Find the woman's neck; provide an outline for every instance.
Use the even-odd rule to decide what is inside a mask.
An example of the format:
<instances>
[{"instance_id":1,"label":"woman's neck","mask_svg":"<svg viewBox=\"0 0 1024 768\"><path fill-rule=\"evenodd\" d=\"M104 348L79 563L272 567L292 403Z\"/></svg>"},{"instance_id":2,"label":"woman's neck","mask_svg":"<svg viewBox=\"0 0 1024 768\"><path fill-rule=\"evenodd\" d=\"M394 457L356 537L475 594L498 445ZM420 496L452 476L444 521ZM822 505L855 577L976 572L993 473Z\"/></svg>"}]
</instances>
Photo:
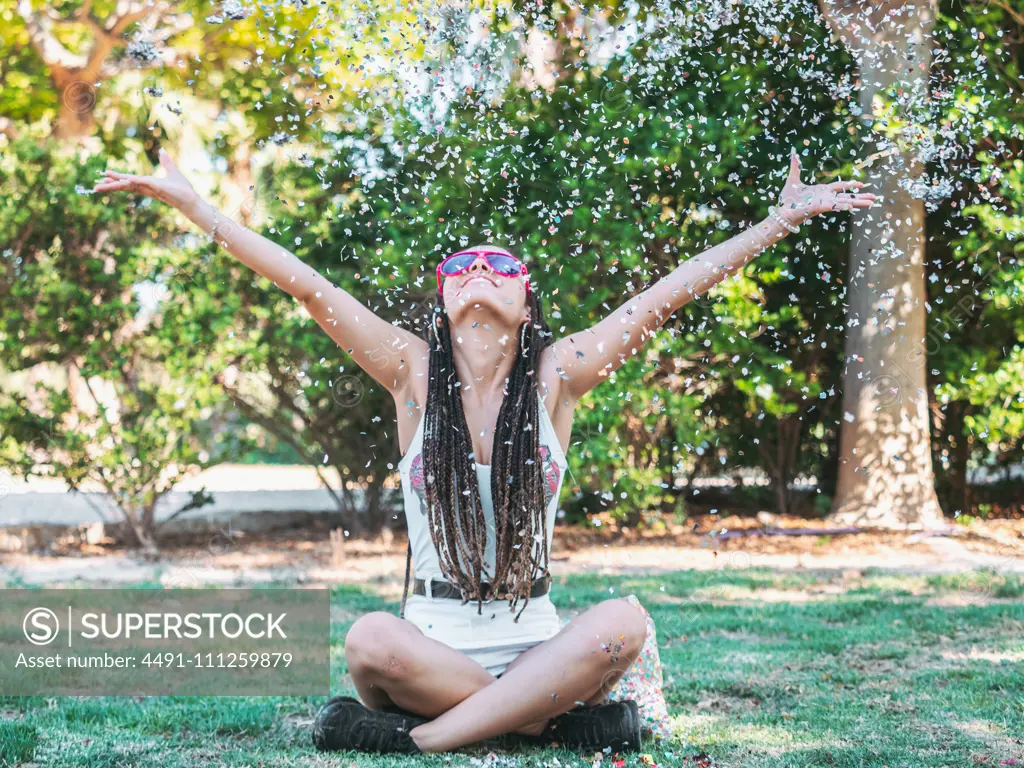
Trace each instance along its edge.
<instances>
[{"instance_id":1,"label":"woman's neck","mask_svg":"<svg viewBox=\"0 0 1024 768\"><path fill-rule=\"evenodd\" d=\"M484 407L502 399L507 380L511 375L516 361L515 356L518 349L518 339L514 334L503 330L501 334L479 322L476 327L464 328L452 327L452 341L454 364L461 387L462 401L470 408Z\"/></svg>"}]
</instances>

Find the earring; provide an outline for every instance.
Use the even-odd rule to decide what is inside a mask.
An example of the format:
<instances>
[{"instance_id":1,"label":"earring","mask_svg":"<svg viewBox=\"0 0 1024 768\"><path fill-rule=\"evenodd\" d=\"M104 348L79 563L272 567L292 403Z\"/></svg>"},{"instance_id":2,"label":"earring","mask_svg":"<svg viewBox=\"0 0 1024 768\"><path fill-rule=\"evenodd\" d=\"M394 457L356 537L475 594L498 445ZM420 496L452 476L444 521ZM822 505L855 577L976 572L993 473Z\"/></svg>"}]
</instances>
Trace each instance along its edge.
<instances>
[{"instance_id":1,"label":"earring","mask_svg":"<svg viewBox=\"0 0 1024 768\"><path fill-rule=\"evenodd\" d=\"M437 341L438 345L441 345L441 340L440 340L437 328L439 323L442 321L439 315L437 315L434 322L432 324L433 332Z\"/></svg>"},{"instance_id":2,"label":"earring","mask_svg":"<svg viewBox=\"0 0 1024 768\"><path fill-rule=\"evenodd\" d=\"M526 331L527 323L522 324L521 339L521 349L525 355L525 335Z\"/></svg>"}]
</instances>

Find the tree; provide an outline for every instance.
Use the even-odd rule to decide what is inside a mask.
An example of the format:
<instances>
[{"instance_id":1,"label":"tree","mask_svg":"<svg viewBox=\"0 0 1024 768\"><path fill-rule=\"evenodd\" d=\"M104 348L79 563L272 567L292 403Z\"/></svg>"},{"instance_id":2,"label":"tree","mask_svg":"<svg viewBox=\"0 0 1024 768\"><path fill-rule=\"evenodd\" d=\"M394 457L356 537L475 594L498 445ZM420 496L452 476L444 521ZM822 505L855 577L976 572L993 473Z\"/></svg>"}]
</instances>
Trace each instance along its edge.
<instances>
[{"instance_id":1,"label":"tree","mask_svg":"<svg viewBox=\"0 0 1024 768\"><path fill-rule=\"evenodd\" d=\"M68 19L52 7L34 8L31 0L19 0L17 9L28 33L30 43L48 70L53 84L59 94L58 117L54 127L54 137L65 139L87 135L93 131L97 86L117 73L121 65L112 59L111 54L125 43L123 36L130 27L144 20L150 21L155 31L129 49L130 59L146 65L160 59L156 46L191 25L191 16L187 14L171 14L172 6L166 2L155 3L148 0L118 0L112 10L101 19L95 15L92 0L85 0ZM85 41L82 52L71 51L61 42L65 35L57 29L75 27Z\"/></svg>"},{"instance_id":2,"label":"tree","mask_svg":"<svg viewBox=\"0 0 1024 768\"><path fill-rule=\"evenodd\" d=\"M74 149L27 135L11 144L0 174L0 327L0 368L9 373L27 373L28 384L5 377L0 393L0 463L22 474L58 477L73 491L88 485L99 486L138 543L149 552L156 549L156 505L178 480L226 459L244 448L235 432L215 430L221 415L212 389L197 382L169 377L160 364L173 341L152 331L142 313L136 287L148 277L160 246L139 246L138 240L167 228L166 213L150 205L131 209L109 206L83 192L109 161L105 154L92 155L83 164ZM204 505L210 498L200 491L178 513Z\"/></svg>"},{"instance_id":3,"label":"tree","mask_svg":"<svg viewBox=\"0 0 1024 768\"><path fill-rule=\"evenodd\" d=\"M822 0L822 7L830 25L855 57L860 77L859 106L875 152L867 173L885 202L874 213L856 219L850 249L842 424L840 433L838 481L831 516L836 523L889 527L928 527L942 524L942 514L935 491L929 435L929 403L923 343L926 334L925 209L923 200L913 197L910 183L925 170L914 152L914 111L927 94L936 6L931 0L840 3Z\"/></svg>"}]
</instances>

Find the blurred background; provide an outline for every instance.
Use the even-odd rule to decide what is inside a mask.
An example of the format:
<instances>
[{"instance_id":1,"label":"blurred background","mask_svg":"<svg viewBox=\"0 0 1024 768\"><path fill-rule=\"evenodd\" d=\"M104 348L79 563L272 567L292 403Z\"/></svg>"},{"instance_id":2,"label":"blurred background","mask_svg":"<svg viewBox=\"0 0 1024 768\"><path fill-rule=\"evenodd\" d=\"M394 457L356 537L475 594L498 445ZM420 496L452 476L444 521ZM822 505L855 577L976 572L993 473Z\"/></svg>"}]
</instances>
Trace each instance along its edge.
<instances>
[{"instance_id":1,"label":"blurred background","mask_svg":"<svg viewBox=\"0 0 1024 768\"><path fill-rule=\"evenodd\" d=\"M396 467L400 455L392 400L329 339L289 296L218 251L182 217L156 201L90 192L103 168L151 174L159 147L166 147L199 191L236 220L276 240L390 321L416 330L433 303L433 266L443 254L485 238L521 253L535 274L556 337L586 328L686 259L762 218L780 190L790 149L799 151L807 182L855 178L875 182L884 204L855 228L847 213L816 221L680 311L577 409L559 520L580 530L678 532L734 525L936 529L1019 518L1024 392L1021 244L1021 11L1004 2L863 5L602 3L335 5L298 0L258 6L239 3L5 0L0 81L0 548L10 553L117 544L156 553L163 538L246 516L254 532L306 526L319 541L402 534Z\"/></svg>"}]
</instances>

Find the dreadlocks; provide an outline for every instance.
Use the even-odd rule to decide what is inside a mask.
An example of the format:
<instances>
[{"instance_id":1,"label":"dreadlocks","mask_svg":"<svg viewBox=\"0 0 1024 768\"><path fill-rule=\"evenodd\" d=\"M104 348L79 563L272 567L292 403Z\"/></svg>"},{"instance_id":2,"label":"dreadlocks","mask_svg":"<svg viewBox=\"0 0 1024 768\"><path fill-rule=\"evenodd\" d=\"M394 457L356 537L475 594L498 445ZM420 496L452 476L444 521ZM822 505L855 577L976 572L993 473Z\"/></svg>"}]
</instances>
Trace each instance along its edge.
<instances>
[{"instance_id":1,"label":"dreadlocks","mask_svg":"<svg viewBox=\"0 0 1024 768\"><path fill-rule=\"evenodd\" d=\"M507 382L493 438L491 482L495 531L495 564L487 595L483 593L486 523L474 464L472 443L454 363L451 330L441 291L423 333L430 346L427 402L424 410L423 451L428 525L444 577L462 591L463 604L476 599L480 615L484 600L504 598L510 600L510 612L524 598L516 623L528 603L531 587L542 563L547 571L548 556L545 499L542 468L538 452L540 430L537 373L540 354L550 343L552 335L542 313L537 291L529 291L530 321L521 324L515 363ZM411 546L407 558L402 614L408 593ZM492 594L500 586L512 587L506 594Z\"/></svg>"}]
</instances>

